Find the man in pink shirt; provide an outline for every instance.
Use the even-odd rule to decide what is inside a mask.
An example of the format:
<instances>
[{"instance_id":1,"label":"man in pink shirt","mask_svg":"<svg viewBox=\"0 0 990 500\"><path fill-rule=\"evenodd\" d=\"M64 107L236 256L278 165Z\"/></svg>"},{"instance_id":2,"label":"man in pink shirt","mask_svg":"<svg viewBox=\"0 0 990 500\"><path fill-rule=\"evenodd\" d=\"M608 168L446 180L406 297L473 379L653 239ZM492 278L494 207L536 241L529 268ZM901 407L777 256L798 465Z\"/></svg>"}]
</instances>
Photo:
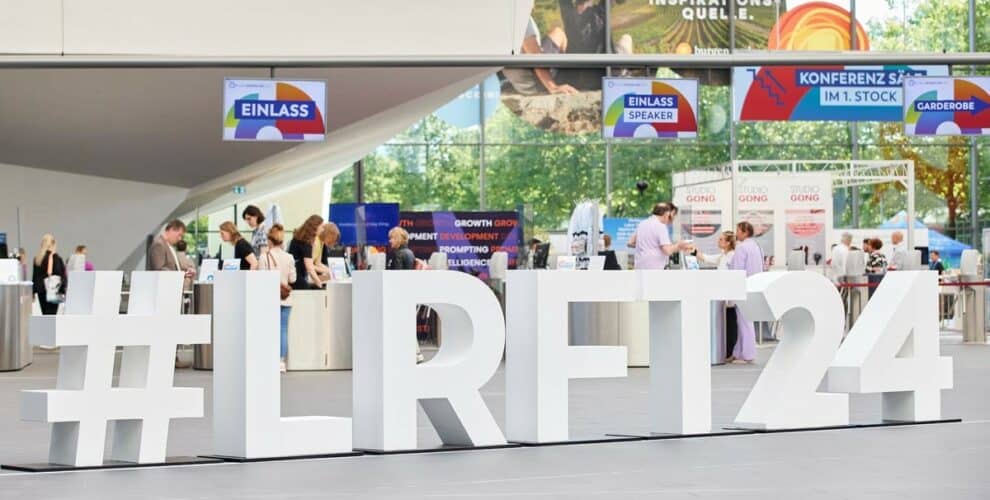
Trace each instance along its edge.
<instances>
[{"instance_id":1,"label":"man in pink shirt","mask_svg":"<svg viewBox=\"0 0 990 500\"><path fill-rule=\"evenodd\" d=\"M652 212L652 216L640 222L635 233L629 242L629 246L635 248L635 269L648 269L661 270L666 267L670 256L679 251L691 249L691 243L683 241L673 243L670 236L670 227L678 212L677 207L669 202L660 202L655 205Z\"/></svg>"}]
</instances>

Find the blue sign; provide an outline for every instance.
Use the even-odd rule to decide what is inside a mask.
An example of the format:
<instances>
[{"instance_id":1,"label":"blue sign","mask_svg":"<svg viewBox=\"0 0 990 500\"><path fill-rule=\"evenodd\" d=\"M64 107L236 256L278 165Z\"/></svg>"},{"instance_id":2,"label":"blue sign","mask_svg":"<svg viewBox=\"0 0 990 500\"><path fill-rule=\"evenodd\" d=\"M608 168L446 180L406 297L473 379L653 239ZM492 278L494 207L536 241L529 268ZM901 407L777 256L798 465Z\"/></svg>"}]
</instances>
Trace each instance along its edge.
<instances>
[{"instance_id":1,"label":"blue sign","mask_svg":"<svg viewBox=\"0 0 990 500\"><path fill-rule=\"evenodd\" d=\"M315 116L316 106L314 101L255 100L239 99L235 100L234 115L235 119L268 119L291 120L312 120Z\"/></svg>"},{"instance_id":2,"label":"blue sign","mask_svg":"<svg viewBox=\"0 0 990 500\"><path fill-rule=\"evenodd\" d=\"M603 232L612 238L611 249L618 251L628 251L627 244L629 240L636 231L638 225L644 218L609 218L607 217L603 219Z\"/></svg>"},{"instance_id":3,"label":"blue sign","mask_svg":"<svg viewBox=\"0 0 990 500\"><path fill-rule=\"evenodd\" d=\"M339 228L341 233L341 245L352 246L364 244L379 246L388 246L388 232L399 225L399 204L395 203L338 203L330 205L330 221L334 222Z\"/></svg>"}]
</instances>

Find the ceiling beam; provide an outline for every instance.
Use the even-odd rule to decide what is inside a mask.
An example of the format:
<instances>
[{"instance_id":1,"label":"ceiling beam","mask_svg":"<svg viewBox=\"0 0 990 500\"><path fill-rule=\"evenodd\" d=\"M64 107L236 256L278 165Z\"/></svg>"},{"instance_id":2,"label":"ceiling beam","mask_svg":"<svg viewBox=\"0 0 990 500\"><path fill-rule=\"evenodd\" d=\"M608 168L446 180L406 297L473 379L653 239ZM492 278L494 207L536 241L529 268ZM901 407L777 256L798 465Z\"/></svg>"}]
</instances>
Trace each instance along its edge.
<instances>
[{"instance_id":1,"label":"ceiling beam","mask_svg":"<svg viewBox=\"0 0 990 500\"><path fill-rule=\"evenodd\" d=\"M572 68L613 66L626 67L719 68L745 66L822 65L878 65L895 64L918 65L990 65L990 52L960 53L954 52L829 52L762 51L716 55L639 54L631 55L605 54L432 56L228 57L95 55L0 55L0 68L255 68L259 67L280 68L415 67L543 67L547 66Z\"/></svg>"}]
</instances>

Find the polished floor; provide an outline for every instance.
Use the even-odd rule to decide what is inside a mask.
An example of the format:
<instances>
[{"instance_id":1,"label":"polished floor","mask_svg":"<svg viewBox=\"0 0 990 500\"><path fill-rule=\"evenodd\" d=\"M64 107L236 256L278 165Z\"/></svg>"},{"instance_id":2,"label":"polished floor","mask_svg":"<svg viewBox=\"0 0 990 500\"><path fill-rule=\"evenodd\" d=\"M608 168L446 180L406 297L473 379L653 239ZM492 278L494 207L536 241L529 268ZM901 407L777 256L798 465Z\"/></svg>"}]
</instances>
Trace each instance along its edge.
<instances>
[{"instance_id":1,"label":"polished floor","mask_svg":"<svg viewBox=\"0 0 990 500\"><path fill-rule=\"evenodd\" d=\"M254 463L38 474L0 473L0 498L71 498L252 499L285 498L632 498L825 499L990 498L990 345L961 345L957 338L943 338L942 351L955 359L955 389L943 393L944 416L963 418L962 423L889 428L857 429L491 450ZM631 369L628 378L571 381L571 427L573 439L598 437L608 433L645 432L647 419L647 369ZM47 456L48 426L19 421L19 389L53 387L56 356L39 353L34 364L21 372L0 374L0 463L40 462ZM288 373L283 379L283 414L350 415L350 372ZM210 452L209 372L179 370L176 384L207 388L207 418L172 422L169 455L192 455ZM716 425L729 424L759 373L760 366L733 365L713 368L713 413ZM482 393L499 422L503 421L504 383L501 370ZM879 413L879 397L867 396L852 399L853 421L874 421ZM436 436L421 413L419 442L423 447L439 444ZM772 353L772 347L760 350L761 361Z\"/></svg>"}]
</instances>

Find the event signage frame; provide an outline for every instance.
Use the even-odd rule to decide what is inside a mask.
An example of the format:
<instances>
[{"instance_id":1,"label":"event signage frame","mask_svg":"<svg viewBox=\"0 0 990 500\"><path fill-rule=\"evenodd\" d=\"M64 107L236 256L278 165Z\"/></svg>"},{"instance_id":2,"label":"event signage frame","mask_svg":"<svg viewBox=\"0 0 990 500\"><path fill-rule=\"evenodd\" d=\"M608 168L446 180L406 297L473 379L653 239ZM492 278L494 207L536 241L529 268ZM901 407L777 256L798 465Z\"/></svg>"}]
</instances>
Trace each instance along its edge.
<instances>
[{"instance_id":1,"label":"event signage frame","mask_svg":"<svg viewBox=\"0 0 990 500\"><path fill-rule=\"evenodd\" d=\"M903 110L904 134L910 136L947 135L990 136L990 77L982 76L906 78L904 82L905 97Z\"/></svg>"},{"instance_id":2,"label":"event signage frame","mask_svg":"<svg viewBox=\"0 0 990 500\"><path fill-rule=\"evenodd\" d=\"M223 82L222 114L223 126L223 141L254 142L317 142L325 140L327 132L327 93L325 80L294 79L290 80L225 78Z\"/></svg>"},{"instance_id":3,"label":"event signage frame","mask_svg":"<svg viewBox=\"0 0 990 500\"><path fill-rule=\"evenodd\" d=\"M602 138L607 139L692 139L698 136L698 79L668 79L604 77L602 81Z\"/></svg>"},{"instance_id":4,"label":"event signage frame","mask_svg":"<svg viewBox=\"0 0 990 500\"><path fill-rule=\"evenodd\" d=\"M738 67L733 69L733 116L736 121L902 121L904 97L903 84L906 78L918 76L941 76L950 74L947 66L897 66L770 66Z\"/></svg>"}]
</instances>

